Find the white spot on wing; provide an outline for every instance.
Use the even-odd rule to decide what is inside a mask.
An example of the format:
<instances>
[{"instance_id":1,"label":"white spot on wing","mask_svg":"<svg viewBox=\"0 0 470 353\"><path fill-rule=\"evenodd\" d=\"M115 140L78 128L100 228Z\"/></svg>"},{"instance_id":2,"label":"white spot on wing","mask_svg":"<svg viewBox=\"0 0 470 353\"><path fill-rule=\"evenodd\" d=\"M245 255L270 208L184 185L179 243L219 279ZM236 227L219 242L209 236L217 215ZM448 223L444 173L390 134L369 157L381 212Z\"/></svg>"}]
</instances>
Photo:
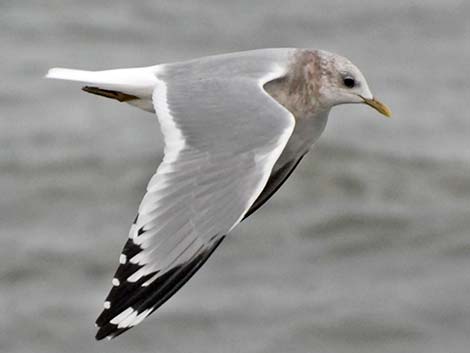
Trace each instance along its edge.
<instances>
[{"instance_id":1,"label":"white spot on wing","mask_svg":"<svg viewBox=\"0 0 470 353\"><path fill-rule=\"evenodd\" d=\"M113 278L112 282L113 286L118 286L120 285L120 281L116 278Z\"/></svg>"},{"instance_id":2,"label":"white spot on wing","mask_svg":"<svg viewBox=\"0 0 470 353\"><path fill-rule=\"evenodd\" d=\"M119 260L120 264L126 264L127 260L127 259L126 255L122 254L121 253Z\"/></svg>"},{"instance_id":3,"label":"white spot on wing","mask_svg":"<svg viewBox=\"0 0 470 353\"><path fill-rule=\"evenodd\" d=\"M127 278L127 282L133 283L137 281L141 278L141 275L138 270L137 272L136 272Z\"/></svg>"},{"instance_id":4,"label":"white spot on wing","mask_svg":"<svg viewBox=\"0 0 470 353\"><path fill-rule=\"evenodd\" d=\"M134 312L134 309L131 307L129 307L111 320L110 323L116 325L117 325Z\"/></svg>"},{"instance_id":5,"label":"white spot on wing","mask_svg":"<svg viewBox=\"0 0 470 353\"><path fill-rule=\"evenodd\" d=\"M133 283L136 282L142 278L142 277L147 275L155 271L156 269L156 265L148 265L150 266L145 266L141 268L135 272L130 276L127 278L127 282Z\"/></svg>"},{"instance_id":6,"label":"white spot on wing","mask_svg":"<svg viewBox=\"0 0 470 353\"><path fill-rule=\"evenodd\" d=\"M131 258L130 262L133 264L144 264L144 257L145 253L143 251L135 255Z\"/></svg>"},{"instance_id":7,"label":"white spot on wing","mask_svg":"<svg viewBox=\"0 0 470 353\"><path fill-rule=\"evenodd\" d=\"M104 308L106 309L110 309L111 305L112 304L108 301L105 301L103 305Z\"/></svg>"},{"instance_id":8,"label":"white spot on wing","mask_svg":"<svg viewBox=\"0 0 470 353\"><path fill-rule=\"evenodd\" d=\"M152 283L154 281L160 276L160 273L158 273L151 278L142 284L142 287L146 287Z\"/></svg>"},{"instance_id":9,"label":"white spot on wing","mask_svg":"<svg viewBox=\"0 0 470 353\"><path fill-rule=\"evenodd\" d=\"M137 315L137 311L134 310L125 318L118 324L118 328L125 328L131 326L131 323L136 319Z\"/></svg>"},{"instance_id":10,"label":"white spot on wing","mask_svg":"<svg viewBox=\"0 0 470 353\"><path fill-rule=\"evenodd\" d=\"M135 318L135 319L131 324L131 326L135 326L142 322L152 311L152 309L146 309Z\"/></svg>"}]
</instances>

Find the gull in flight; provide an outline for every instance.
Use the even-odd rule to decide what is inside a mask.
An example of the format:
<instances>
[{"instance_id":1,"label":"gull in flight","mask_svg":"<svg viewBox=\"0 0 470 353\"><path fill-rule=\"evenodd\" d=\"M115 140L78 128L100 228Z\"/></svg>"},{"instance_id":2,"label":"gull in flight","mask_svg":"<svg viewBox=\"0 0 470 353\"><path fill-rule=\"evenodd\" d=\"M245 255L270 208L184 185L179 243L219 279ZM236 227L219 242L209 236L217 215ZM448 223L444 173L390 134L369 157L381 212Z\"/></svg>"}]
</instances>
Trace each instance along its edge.
<instances>
[{"instance_id":1,"label":"gull in flight","mask_svg":"<svg viewBox=\"0 0 470 353\"><path fill-rule=\"evenodd\" d=\"M56 68L48 70L47 78L84 82L83 91L124 102L156 114L164 137L164 158L149 183L119 259L119 265L112 281L112 287L104 303L104 309L95 322L98 328L97 339L116 337L141 322L164 303L193 276L232 229L258 209L279 189L324 130L329 112L335 105L351 103L365 103L386 116L391 116L390 110L373 96L363 75L347 58L321 50L286 48L247 51L206 57L188 61L137 68L91 71Z\"/></svg>"}]
</instances>

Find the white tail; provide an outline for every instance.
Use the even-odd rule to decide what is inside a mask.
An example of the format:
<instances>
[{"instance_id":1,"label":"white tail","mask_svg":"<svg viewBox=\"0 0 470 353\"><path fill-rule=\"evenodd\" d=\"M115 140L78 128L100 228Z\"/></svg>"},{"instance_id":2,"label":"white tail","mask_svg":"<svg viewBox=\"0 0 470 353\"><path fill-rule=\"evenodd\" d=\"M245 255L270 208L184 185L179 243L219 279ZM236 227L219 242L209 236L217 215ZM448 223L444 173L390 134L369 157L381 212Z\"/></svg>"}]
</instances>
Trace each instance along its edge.
<instances>
[{"instance_id":1,"label":"white tail","mask_svg":"<svg viewBox=\"0 0 470 353\"><path fill-rule=\"evenodd\" d=\"M53 79L59 79L75 81L86 82L91 83L96 80L96 75L94 72L90 71L71 69L63 68L53 68L48 71L45 77Z\"/></svg>"},{"instance_id":2,"label":"white tail","mask_svg":"<svg viewBox=\"0 0 470 353\"><path fill-rule=\"evenodd\" d=\"M158 66L150 66L152 67L134 68L109 70L101 71L91 71L62 68L53 68L49 70L45 77L48 78L74 81L78 81L104 89L113 90L140 97L151 97L154 88L157 80L155 75Z\"/></svg>"},{"instance_id":3,"label":"white tail","mask_svg":"<svg viewBox=\"0 0 470 353\"><path fill-rule=\"evenodd\" d=\"M157 81L156 74L158 70L159 66L151 66L149 67L121 69L98 71L91 71L61 68L53 68L49 70L45 77L52 79L57 79L82 82L87 85L83 89L88 92L123 101L147 111L154 112L152 101L152 94Z\"/></svg>"}]
</instances>

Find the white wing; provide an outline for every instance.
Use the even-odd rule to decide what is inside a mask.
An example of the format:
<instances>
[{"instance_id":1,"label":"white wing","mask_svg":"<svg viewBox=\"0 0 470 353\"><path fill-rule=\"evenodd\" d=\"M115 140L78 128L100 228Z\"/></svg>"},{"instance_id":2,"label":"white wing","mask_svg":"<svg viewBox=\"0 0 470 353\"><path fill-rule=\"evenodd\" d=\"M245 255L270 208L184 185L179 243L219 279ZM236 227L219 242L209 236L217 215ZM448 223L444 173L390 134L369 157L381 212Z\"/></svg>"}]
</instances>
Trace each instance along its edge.
<instances>
[{"instance_id":1,"label":"white wing","mask_svg":"<svg viewBox=\"0 0 470 353\"><path fill-rule=\"evenodd\" d=\"M228 232L239 223L266 185L272 169L292 133L295 124L293 116L264 91L263 84L284 74L285 53L281 60L270 57L250 57L222 56L184 63L163 66L157 74L157 84L153 95L154 105L165 139L165 157L150 182L120 259L120 264L113 281L113 287L106 300L104 310L97 320L99 328L97 339L116 336L139 323L160 306L184 284L206 260Z\"/></svg>"}]
</instances>

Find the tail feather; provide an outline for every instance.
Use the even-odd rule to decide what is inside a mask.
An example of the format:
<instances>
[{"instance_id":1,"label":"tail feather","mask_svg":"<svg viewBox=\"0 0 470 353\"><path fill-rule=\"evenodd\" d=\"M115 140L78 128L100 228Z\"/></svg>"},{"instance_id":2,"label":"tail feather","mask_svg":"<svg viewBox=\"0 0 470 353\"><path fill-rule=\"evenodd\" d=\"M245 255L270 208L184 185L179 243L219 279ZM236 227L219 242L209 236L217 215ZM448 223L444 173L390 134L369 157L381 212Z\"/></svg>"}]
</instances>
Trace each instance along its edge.
<instances>
[{"instance_id":1,"label":"tail feather","mask_svg":"<svg viewBox=\"0 0 470 353\"><path fill-rule=\"evenodd\" d=\"M53 79L58 79L83 82L93 83L97 83L99 81L103 81L103 77L99 80L99 76L103 76L102 74L92 71L82 70L63 68L52 68L48 70L48 71L45 77Z\"/></svg>"},{"instance_id":2,"label":"tail feather","mask_svg":"<svg viewBox=\"0 0 470 353\"><path fill-rule=\"evenodd\" d=\"M82 82L86 84L103 90L116 91L130 95L140 97L151 97L154 88L156 83L156 78L155 74L157 70L157 66L148 67L121 69L98 71L91 71L62 68L51 68L45 76L47 78Z\"/></svg>"}]
</instances>

